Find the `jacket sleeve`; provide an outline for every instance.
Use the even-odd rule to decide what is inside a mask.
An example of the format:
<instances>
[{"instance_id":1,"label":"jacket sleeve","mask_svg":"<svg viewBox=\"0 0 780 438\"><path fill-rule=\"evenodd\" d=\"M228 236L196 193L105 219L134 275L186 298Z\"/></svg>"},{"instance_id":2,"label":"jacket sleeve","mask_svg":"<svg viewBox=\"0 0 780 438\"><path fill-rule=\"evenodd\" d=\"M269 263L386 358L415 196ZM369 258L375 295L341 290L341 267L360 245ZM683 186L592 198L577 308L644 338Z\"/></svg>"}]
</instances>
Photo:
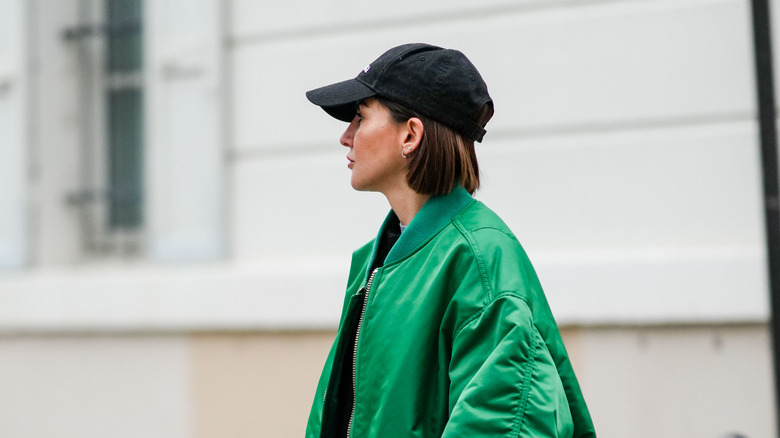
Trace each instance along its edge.
<instances>
[{"instance_id":1,"label":"jacket sleeve","mask_svg":"<svg viewBox=\"0 0 780 438\"><path fill-rule=\"evenodd\" d=\"M524 299L509 292L500 294L481 310L463 323L453 336L451 361L449 368L450 387L449 400L450 416L442 438L471 437L571 437L573 433L571 414L560 377L544 342L533 322L532 312Z\"/></svg>"}]
</instances>

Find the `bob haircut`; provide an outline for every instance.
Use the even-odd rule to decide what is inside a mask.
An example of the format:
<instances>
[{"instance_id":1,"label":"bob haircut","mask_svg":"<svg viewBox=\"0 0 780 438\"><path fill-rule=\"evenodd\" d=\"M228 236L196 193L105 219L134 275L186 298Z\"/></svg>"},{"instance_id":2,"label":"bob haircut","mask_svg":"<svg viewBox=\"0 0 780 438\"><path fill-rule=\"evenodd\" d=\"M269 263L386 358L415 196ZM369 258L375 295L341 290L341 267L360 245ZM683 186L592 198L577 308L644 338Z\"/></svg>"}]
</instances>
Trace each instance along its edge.
<instances>
[{"instance_id":1,"label":"bob haircut","mask_svg":"<svg viewBox=\"0 0 780 438\"><path fill-rule=\"evenodd\" d=\"M422 121L424 132L419 147L409 157L407 168L407 182L412 189L421 194L434 196L449 194L458 184L472 195L480 185L478 164L473 140L457 132L448 126L409 109L404 106L380 96L376 96L377 100L388 109L391 117L397 123L404 123L411 118L416 117ZM473 120L483 128L494 114L493 103L488 101L475 116Z\"/></svg>"}]
</instances>

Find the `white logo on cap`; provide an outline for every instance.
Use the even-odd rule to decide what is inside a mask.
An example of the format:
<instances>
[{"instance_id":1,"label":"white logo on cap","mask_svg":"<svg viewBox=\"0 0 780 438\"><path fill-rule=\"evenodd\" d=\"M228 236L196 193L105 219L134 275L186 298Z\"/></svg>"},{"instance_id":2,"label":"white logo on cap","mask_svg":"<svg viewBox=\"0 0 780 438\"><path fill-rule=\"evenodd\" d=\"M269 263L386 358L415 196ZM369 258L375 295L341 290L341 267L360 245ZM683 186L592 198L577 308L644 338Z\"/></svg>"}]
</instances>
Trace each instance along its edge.
<instances>
[{"instance_id":1,"label":"white logo on cap","mask_svg":"<svg viewBox=\"0 0 780 438\"><path fill-rule=\"evenodd\" d=\"M370 64L366 66L363 70L364 73L368 73L368 72L370 69Z\"/></svg>"}]
</instances>

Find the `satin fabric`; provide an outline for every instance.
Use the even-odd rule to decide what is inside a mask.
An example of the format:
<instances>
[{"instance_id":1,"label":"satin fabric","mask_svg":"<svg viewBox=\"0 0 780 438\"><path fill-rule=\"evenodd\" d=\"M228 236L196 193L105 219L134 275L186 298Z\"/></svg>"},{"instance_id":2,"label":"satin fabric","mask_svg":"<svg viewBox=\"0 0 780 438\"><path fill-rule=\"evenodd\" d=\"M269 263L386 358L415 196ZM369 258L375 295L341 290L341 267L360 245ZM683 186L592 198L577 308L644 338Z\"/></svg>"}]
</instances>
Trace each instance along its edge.
<instances>
[{"instance_id":1,"label":"satin fabric","mask_svg":"<svg viewBox=\"0 0 780 438\"><path fill-rule=\"evenodd\" d=\"M592 421L555 322L532 265L515 236L498 216L459 187L448 195L433 198L426 203L387 255L383 265L375 272L360 328L355 360L355 407L350 436L355 438L434 437L595 437ZM354 329L362 306L362 296L375 256L377 239L354 252L339 330L321 376L307 426L306 438L340 436L333 426L339 398L338 368L347 364L345 334ZM397 219L391 211L379 232Z\"/></svg>"}]
</instances>

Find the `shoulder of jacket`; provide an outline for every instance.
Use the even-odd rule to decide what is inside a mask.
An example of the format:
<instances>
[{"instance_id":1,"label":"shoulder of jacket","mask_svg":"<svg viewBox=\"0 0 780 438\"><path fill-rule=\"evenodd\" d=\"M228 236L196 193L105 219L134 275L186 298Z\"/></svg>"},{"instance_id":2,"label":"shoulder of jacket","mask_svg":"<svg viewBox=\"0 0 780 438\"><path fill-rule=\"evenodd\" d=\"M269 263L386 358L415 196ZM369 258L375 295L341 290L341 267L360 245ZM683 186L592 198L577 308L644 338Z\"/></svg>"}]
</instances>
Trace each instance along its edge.
<instances>
[{"instance_id":1,"label":"shoulder of jacket","mask_svg":"<svg viewBox=\"0 0 780 438\"><path fill-rule=\"evenodd\" d=\"M517 245L519 243L517 239L505 222L494 212L481 202L476 201L453 218L453 221L455 225L470 243L481 243L490 245L501 244Z\"/></svg>"},{"instance_id":2,"label":"shoulder of jacket","mask_svg":"<svg viewBox=\"0 0 780 438\"><path fill-rule=\"evenodd\" d=\"M480 202L476 202L453 219L453 225L459 230L460 234L468 244L469 250L473 255L488 302L490 302L503 292L514 291L521 297L527 301L531 289L535 289L538 282L533 268L523 247L507 225L493 212Z\"/></svg>"}]
</instances>

